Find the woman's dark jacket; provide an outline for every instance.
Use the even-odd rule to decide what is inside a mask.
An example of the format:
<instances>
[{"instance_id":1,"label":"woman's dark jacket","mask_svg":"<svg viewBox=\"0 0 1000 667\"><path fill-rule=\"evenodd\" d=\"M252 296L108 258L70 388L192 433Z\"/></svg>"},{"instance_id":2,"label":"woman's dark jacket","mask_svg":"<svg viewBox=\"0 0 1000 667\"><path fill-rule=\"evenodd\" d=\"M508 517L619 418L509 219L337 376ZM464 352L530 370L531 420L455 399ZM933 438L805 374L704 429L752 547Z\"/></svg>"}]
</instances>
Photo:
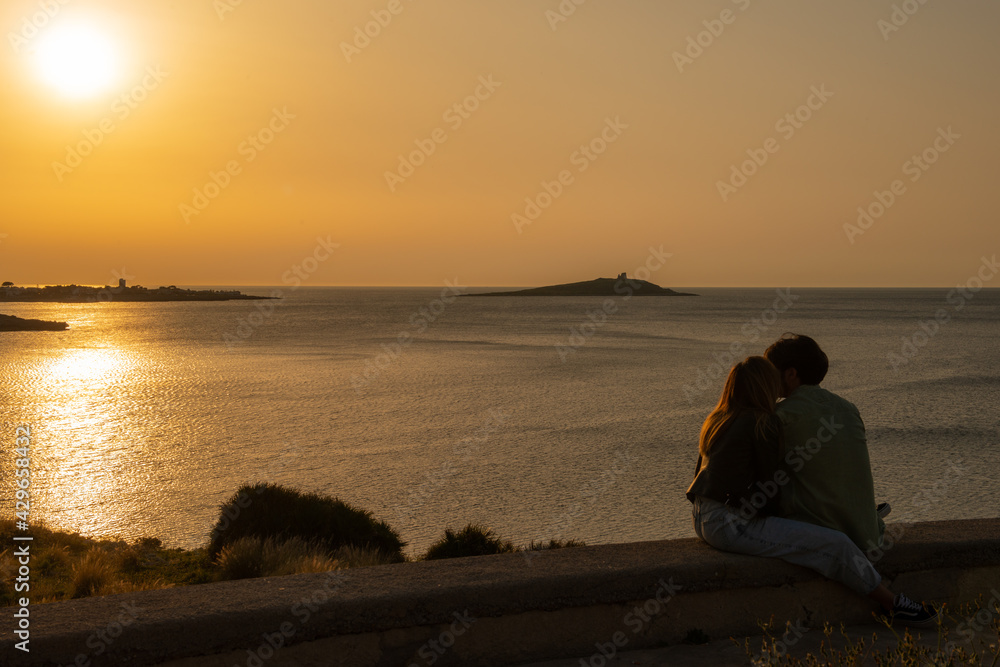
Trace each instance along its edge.
<instances>
[{"instance_id":1,"label":"woman's dark jacket","mask_svg":"<svg viewBox=\"0 0 1000 667\"><path fill-rule=\"evenodd\" d=\"M756 416L751 410L740 411L723 426L710 443L707 456L699 456L695 477L686 494L693 502L695 495L706 497L741 510L748 504L760 515L779 514L781 491L790 480L783 462L782 424L776 414L768 417L763 435L756 434Z\"/></svg>"}]
</instances>

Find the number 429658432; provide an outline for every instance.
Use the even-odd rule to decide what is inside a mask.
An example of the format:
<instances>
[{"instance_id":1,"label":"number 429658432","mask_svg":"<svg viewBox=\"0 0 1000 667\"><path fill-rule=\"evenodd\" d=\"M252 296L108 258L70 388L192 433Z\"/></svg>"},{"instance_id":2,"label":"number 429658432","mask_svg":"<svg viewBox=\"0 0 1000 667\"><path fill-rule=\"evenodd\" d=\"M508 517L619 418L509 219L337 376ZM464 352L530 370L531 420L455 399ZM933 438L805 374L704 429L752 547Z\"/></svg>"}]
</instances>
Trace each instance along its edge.
<instances>
[{"instance_id":1,"label":"number 429658432","mask_svg":"<svg viewBox=\"0 0 1000 667\"><path fill-rule=\"evenodd\" d=\"M16 519L27 522L29 509L30 465L29 451L30 445L30 426L17 426L16 431L16 444L15 453L19 458L15 459L16 495Z\"/></svg>"}]
</instances>

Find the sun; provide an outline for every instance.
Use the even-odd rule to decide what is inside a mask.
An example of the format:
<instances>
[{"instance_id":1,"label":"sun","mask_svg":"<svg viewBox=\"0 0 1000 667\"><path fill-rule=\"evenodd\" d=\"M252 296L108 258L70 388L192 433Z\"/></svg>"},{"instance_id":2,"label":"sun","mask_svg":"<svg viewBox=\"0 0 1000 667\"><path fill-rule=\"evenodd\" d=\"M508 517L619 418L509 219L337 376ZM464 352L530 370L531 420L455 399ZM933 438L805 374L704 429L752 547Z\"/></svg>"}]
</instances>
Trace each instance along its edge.
<instances>
[{"instance_id":1,"label":"sun","mask_svg":"<svg viewBox=\"0 0 1000 667\"><path fill-rule=\"evenodd\" d=\"M41 35L35 53L35 61L41 78L60 93L71 98L84 98L101 94L113 86L119 77L119 57L109 37L93 24L79 21L52 26Z\"/></svg>"}]
</instances>

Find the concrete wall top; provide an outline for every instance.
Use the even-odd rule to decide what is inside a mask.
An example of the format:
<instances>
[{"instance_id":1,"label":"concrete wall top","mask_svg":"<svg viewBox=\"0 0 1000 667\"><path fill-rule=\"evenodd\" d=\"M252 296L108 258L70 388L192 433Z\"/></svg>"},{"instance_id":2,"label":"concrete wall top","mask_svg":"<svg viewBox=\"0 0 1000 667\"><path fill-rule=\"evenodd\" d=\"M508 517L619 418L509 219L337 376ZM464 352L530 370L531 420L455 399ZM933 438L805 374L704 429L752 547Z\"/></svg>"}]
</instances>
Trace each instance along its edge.
<instances>
[{"instance_id":1,"label":"concrete wall top","mask_svg":"<svg viewBox=\"0 0 1000 667\"><path fill-rule=\"evenodd\" d=\"M466 611L479 618L607 604L622 604L651 597L665 582L681 586L681 594L785 585L822 579L811 571L773 559L743 556L716 551L697 538L584 547L549 551L401 564L333 572L225 582L30 606L31 654L14 650L15 639L5 627L0 646L5 665L73 664L81 654L92 664L149 664L172 657L218 653L244 646L288 622L296 627L295 642L327 637L447 623ZM902 573L947 568L974 568L1000 564L1000 518L890 525L890 541L875 566L890 579Z\"/></svg>"}]
</instances>

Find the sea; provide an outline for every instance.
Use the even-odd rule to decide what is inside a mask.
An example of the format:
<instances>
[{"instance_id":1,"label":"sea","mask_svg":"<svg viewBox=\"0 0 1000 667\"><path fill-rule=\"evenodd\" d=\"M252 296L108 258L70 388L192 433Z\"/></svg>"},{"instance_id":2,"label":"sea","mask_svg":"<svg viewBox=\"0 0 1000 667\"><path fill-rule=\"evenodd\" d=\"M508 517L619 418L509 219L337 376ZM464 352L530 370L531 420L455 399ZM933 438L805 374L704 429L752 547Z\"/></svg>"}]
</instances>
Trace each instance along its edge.
<instances>
[{"instance_id":1,"label":"sea","mask_svg":"<svg viewBox=\"0 0 1000 667\"><path fill-rule=\"evenodd\" d=\"M30 521L96 538L158 537L167 547L194 548L205 544L220 507L243 482L267 481L339 498L388 522L407 543L406 552L417 557L448 529L476 523L519 545L562 538L597 544L693 537L687 489L694 471L699 426L716 401L732 362L762 351L785 331L814 336L831 360L823 385L857 405L865 422L877 499L893 504L889 522L1000 516L1000 289L750 289L684 288L692 297L475 297L454 295L490 290L443 285L423 288L240 287L247 294L283 296L269 301L142 303L3 303L0 311L17 316L70 322L68 331L0 333L0 514L14 519L16 428L30 428Z\"/></svg>"}]
</instances>

